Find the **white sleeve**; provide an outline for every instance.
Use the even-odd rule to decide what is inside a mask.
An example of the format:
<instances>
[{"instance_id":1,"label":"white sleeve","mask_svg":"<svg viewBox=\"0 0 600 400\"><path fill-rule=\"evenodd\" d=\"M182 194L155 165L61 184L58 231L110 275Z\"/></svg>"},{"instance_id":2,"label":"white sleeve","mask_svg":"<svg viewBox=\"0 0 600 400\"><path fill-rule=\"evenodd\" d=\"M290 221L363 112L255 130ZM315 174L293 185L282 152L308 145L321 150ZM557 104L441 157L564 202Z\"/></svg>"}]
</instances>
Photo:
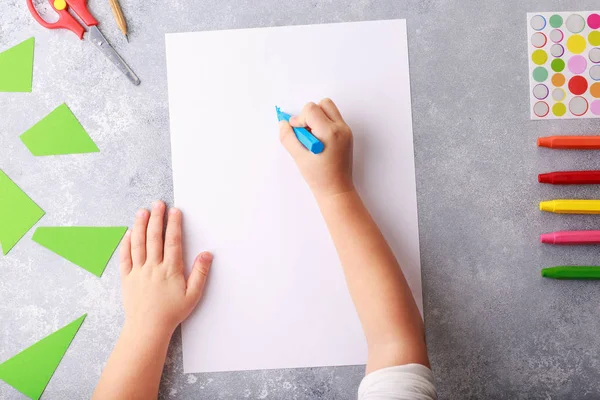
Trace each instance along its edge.
<instances>
[{"instance_id":1,"label":"white sleeve","mask_svg":"<svg viewBox=\"0 0 600 400\"><path fill-rule=\"evenodd\" d=\"M406 365L390 367L375 371L364 377L360 385L358 392L358 400L433 400L437 399L437 395L432 372L429 368L419 364L409 364Z\"/></svg>"}]
</instances>

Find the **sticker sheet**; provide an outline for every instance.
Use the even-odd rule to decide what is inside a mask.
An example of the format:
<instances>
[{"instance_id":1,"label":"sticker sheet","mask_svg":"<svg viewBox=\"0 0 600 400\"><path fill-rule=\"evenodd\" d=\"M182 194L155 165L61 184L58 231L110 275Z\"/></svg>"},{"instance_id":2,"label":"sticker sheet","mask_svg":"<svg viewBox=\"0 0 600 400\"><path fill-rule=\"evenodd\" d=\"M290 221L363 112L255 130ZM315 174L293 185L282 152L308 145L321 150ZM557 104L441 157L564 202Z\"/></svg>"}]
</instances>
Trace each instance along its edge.
<instances>
[{"instance_id":1,"label":"sticker sheet","mask_svg":"<svg viewBox=\"0 0 600 400\"><path fill-rule=\"evenodd\" d=\"M600 12L593 11L583 12L544 12L527 14L530 93L530 109L531 119L537 120L554 119L600 118Z\"/></svg>"}]
</instances>

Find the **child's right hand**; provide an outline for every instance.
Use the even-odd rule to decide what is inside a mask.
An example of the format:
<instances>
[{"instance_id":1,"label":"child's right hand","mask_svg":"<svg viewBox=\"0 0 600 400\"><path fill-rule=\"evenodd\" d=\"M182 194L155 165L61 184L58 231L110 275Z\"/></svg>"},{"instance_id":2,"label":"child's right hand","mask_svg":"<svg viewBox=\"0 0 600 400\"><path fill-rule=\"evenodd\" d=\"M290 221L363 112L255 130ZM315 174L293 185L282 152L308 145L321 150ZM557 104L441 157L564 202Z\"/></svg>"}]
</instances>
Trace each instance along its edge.
<instances>
[{"instance_id":1,"label":"child's right hand","mask_svg":"<svg viewBox=\"0 0 600 400\"><path fill-rule=\"evenodd\" d=\"M301 173L317 199L348 192L354 190L352 175L352 153L353 141L351 129L344 121L337 107L332 100L326 98L317 103L307 103L299 115L291 118L290 123L283 121L279 122L281 142L294 159ZM319 139L324 143L324 151L319 154L313 154L300 143L293 132L292 126L297 127L306 127Z\"/></svg>"}]
</instances>

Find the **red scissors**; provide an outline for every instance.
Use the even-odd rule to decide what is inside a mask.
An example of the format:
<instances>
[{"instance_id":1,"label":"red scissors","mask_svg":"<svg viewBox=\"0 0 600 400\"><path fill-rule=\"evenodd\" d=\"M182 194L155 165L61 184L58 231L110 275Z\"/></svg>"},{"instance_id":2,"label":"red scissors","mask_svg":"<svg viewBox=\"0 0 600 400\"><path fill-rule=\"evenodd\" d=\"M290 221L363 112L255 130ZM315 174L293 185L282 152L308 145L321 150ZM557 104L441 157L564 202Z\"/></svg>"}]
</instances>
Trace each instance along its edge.
<instances>
[{"instance_id":1,"label":"red scissors","mask_svg":"<svg viewBox=\"0 0 600 400\"><path fill-rule=\"evenodd\" d=\"M69 13L68 9L71 8L75 14L79 17L88 28L88 37L92 42L106 57L110 59L113 63L133 84L139 85L141 81L109 43L97 27L98 22L89 11L87 7L86 0L49 0L51 7L58 13L59 17L58 21L53 23L49 23L40 16L33 4L33 0L27 0L27 4L31 14L39 24L48 29L66 29L72 31L82 40L86 29Z\"/></svg>"}]
</instances>

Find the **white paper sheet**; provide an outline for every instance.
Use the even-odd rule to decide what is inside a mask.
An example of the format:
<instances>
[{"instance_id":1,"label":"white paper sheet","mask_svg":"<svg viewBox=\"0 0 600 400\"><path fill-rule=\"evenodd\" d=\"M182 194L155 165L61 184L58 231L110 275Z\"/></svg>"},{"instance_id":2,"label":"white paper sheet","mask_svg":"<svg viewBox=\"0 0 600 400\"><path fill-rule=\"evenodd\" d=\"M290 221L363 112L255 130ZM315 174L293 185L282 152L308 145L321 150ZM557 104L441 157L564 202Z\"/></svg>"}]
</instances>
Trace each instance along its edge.
<instances>
[{"instance_id":1,"label":"white paper sheet","mask_svg":"<svg viewBox=\"0 0 600 400\"><path fill-rule=\"evenodd\" d=\"M355 134L354 176L360 192L396 254L421 309L420 265L406 28L404 20L384 21L193 33L169 34L166 38L175 204L183 210L186 265L189 269L195 255L202 250L213 250L215 258L202 304L183 325L183 347L184 369L186 373L363 364L367 361L366 343L332 242L310 191L279 141L275 104L288 113L298 113L306 102L328 96L335 100Z\"/></svg>"}]
</instances>

